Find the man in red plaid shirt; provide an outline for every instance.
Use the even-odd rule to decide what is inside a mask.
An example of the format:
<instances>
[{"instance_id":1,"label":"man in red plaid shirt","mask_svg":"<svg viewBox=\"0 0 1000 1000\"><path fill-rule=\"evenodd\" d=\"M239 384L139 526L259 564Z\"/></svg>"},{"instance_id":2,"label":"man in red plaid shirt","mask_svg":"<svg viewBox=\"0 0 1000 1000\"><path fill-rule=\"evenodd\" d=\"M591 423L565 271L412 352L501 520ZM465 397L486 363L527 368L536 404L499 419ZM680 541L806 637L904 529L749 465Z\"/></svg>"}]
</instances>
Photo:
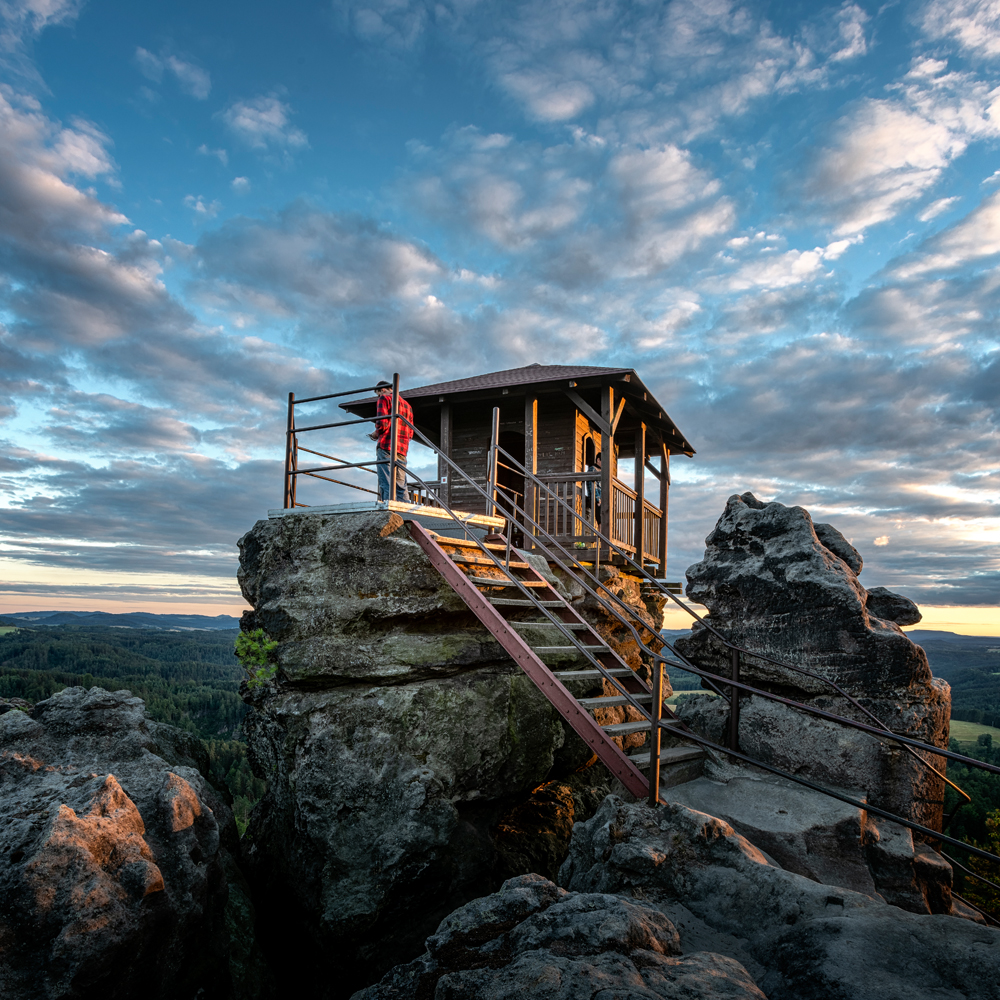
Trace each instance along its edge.
<instances>
[{"instance_id":1,"label":"man in red plaid shirt","mask_svg":"<svg viewBox=\"0 0 1000 1000\"><path fill-rule=\"evenodd\" d=\"M392 384L381 380L376 387L378 397L376 414L380 419L376 421L375 430L369 435L371 439L376 441L376 460L382 464L378 464L378 495L380 501L387 499L390 493L389 468L391 437ZM408 491L406 485L406 460L409 443L413 436L412 422L414 418L412 408L408 402L400 396L398 400L398 414L402 419L398 421L397 446L396 501L408 502Z\"/></svg>"}]
</instances>

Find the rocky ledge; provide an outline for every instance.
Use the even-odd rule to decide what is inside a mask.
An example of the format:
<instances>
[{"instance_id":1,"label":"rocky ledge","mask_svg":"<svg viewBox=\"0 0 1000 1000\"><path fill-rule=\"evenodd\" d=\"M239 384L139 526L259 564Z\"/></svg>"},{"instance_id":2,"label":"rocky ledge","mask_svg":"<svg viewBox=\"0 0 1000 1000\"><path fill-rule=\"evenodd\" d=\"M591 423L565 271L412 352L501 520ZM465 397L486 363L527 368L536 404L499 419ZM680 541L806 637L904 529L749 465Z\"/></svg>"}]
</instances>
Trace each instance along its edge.
<instances>
[{"instance_id":1,"label":"rocky ledge","mask_svg":"<svg viewBox=\"0 0 1000 1000\"><path fill-rule=\"evenodd\" d=\"M126 691L68 688L28 710L11 710L0 715L0 995L6 1000L108 997L176 998L206 994L222 998L259 996L268 980L253 947L253 914L248 891L233 857L238 853L237 831L224 796L205 781L196 764L203 750L199 740L146 718L143 702Z\"/></svg>"}]
</instances>

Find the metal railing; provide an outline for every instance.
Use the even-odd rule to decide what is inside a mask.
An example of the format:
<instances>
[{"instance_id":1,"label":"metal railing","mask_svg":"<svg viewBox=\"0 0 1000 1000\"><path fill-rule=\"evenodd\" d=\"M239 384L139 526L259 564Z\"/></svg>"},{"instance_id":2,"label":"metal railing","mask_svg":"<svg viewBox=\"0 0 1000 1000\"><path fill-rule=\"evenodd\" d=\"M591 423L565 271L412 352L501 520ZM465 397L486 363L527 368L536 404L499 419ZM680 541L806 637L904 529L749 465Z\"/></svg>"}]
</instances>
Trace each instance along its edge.
<instances>
[{"instance_id":1,"label":"metal railing","mask_svg":"<svg viewBox=\"0 0 1000 1000\"><path fill-rule=\"evenodd\" d=\"M904 826L932 841L951 845L983 859L1000 863L1000 856L946 835L947 821L940 832L899 815L822 786L739 751L739 693L758 696L897 745L969 801L968 795L917 751L1000 775L1000 767L894 732L838 684L816 672L746 648L730 641L668 588L665 582L651 576L622 542L616 541L613 517L611 536L589 523L599 552L602 544L637 575L707 629L730 653L731 676L703 669L678 652L673 644L651 629L638 610L617 596L577 554L562 543L575 535L552 532L553 519L541 510L549 504L562 511L563 525L580 518L575 496L563 496L498 444L498 413L495 409L487 481L471 477L398 411L398 374L393 379L393 403L389 419L393 459L400 420L413 431L413 438L430 449L447 468L450 482L457 477L486 501L486 509L522 526L532 545L548 559L572 569L581 588L627 630L649 663L653 702L648 713L640 702L533 593L512 576L514 583L527 599L650 724L650 803L659 802L658 750L662 731L741 761ZM661 688L663 667L674 666L697 675L730 705L729 746L722 746L694 732L655 695ZM743 655L821 681L871 721L873 726L748 684L739 678ZM297 445L297 433L364 423L388 418L361 418L296 429L293 405L369 392L376 387L369 387L296 401L290 392L285 474L286 507L305 505L295 503L295 477L346 468L369 468L386 462L350 463L304 470L297 467L297 451L333 458ZM445 502L436 491L441 482L427 482L406 467L391 461L389 475L392 488L398 476L414 481L416 492L465 528L467 519ZM536 517L524 507L524 494L498 485L498 471L503 466L521 476L539 498ZM483 554L502 571L505 564L478 539L474 538ZM632 495L634 517L635 493L622 485L621 496ZM643 532L648 538L659 533Z\"/></svg>"}]
</instances>

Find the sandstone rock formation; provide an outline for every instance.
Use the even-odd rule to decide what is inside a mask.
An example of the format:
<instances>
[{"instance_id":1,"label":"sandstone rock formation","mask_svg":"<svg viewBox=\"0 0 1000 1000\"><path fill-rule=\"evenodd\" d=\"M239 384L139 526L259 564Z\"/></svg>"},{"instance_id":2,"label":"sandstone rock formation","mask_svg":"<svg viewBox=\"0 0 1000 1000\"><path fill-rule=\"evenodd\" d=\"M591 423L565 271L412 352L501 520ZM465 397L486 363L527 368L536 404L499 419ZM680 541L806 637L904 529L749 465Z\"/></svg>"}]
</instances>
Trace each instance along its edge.
<instances>
[{"instance_id":1,"label":"sandstone rock formation","mask_svg":"<svg viewBox=\"0 0 1000 1000\"><path fill-rule=\"evenodd\" d=\"M943 747L947 745L950 695L948 684L932 677L924 651L908 639L895 621L916 621L913 603L878 587L869 595L858 580L862 558L840 533L828 525L815 525L804 508L762 502L749 493L731 497L716 527L706 540L705 558L688 569L687 596L709 608L708 622L731 640L748 649L801 666L838 683L892 729ZM748 755L823 784L856 790L865 800L930 827L940 827L944 784L909 753L847 728L822 721L757 696L743 695L740 707L740 745ZM863 721L870 721L822 681L744 655L741 676L745 682ZM699 666L729 676L731 654L707 630L697 625L690 636L678 641L677 648ZM707 736L717 739L725 729L722 706L698 698L682 705L684 717ZM943 771L941 758L932 760Z\"/></svg>"},{"instance_id":2,"label":"sandstone rock formation","mask_svg":"<svg viewBox=\"0 0 1000 1000\"><path fill-rule=\"evenodd\" d=\"M575 892L613 894L629 897L664 914L678 930L681 952L708 950L729 956L744 965L770 1000L995 1000L1000 979L1000 931L952 916L910 913L863 894L824 885L773 865L764 854L723 821L680 805L662 806L655 810L609 796L593 819L575 826L569 856L560 873L559 883Z\"/></svg>"},{"instance_id":3,"label":"sandstone rock formation","mask_svg":"<svg viewBox=\"0 0 1000 1000\"><path fill-rule=\"evenodd\" d=\"M426 953L415 961L393 970L383 981L356 994L354 1000L456 1000L474 997L519 1000L528 994L541 1000L577 1000L582 997L615 997L621 1000L763 998L747 972L733 959L703 951L681 957L677 930L661 912L637 901L606 894L568 892L535 874L508 880L496 894L473 901L448 916L428 940Z\"/></svg>"},{"instance_id":4,"label":"sandstone rock formation","mask_svg":"<svg viewBox=\"0 0 1000 1000\"><path fill-rule=\"evenodd\" d=\"M307 514L260 521L241 541L240 584L254 610L245 616L245 627L263 627L276 642L277 680L246 695L250 708L245 726L252 765L269 780L269 791L253 813L244 843L253 888L274 954L295 955L290 974L302 973L302 986L326 995L368 984L406 955L416 956L439 921L455 907L494 889L522 863L555 870L575 819L591 814L607 787L603 768L595 781L602 795L586 791L596 776L575 777L593 758L582 742L567 732L553 708L442 579L396 514L366 512L340 515ZM532 809L518 809L542 783L555 780L569 785ZM318 956L345 956L345 971L331 980ZM544 642L544 634L523 630L529 641ZM573 582L560 581L572 598Z\"/></svg>"},{"instance_id":5,"label":"sandstone rock formation","mask_svg":"<svg viewBox=\"0 0 1000 1000\"><path fill-rule=\"evenodd\" d=\"M194 767L191 753L199 752L185 734L146 719L142 702L127 691L69 688L26 711L10 711L0 715L0 993L5 1000L106 997L174 998L205 990L221 998L233 996L227 924L227 872L238 849L235 825L227 804ZM256 996L253 988L238 995Z\"/></svg>"}]
</instances>

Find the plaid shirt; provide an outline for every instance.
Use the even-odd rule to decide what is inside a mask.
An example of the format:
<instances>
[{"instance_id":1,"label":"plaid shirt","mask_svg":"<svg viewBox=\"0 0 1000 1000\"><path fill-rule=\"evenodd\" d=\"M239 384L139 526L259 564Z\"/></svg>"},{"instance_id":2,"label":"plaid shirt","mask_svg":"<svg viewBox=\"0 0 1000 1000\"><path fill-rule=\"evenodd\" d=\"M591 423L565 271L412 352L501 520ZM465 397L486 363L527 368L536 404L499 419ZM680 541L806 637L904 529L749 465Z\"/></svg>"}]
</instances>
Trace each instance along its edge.
<instances>
[{"instance_id":1,"label":"plaid shirt","mask_svg":"<svg viewBox=\"0 0 1000 1000\"><path fill-rule=\"evenodd\" d=\"M379 436L377 440L377 447L382 450L389 451L391 442L391 422L392 400L391 394L387 393L378 397L377 406L377 416L387 418L377 420L375 426ZM413 429L401 419L398 423L397 446L397 455L404 458L407 454L409 443L413 436ZM398 400L398 415L413 424L414 419L412 408L408 402L400 396Z\"/></svg>"}]
</instances>

